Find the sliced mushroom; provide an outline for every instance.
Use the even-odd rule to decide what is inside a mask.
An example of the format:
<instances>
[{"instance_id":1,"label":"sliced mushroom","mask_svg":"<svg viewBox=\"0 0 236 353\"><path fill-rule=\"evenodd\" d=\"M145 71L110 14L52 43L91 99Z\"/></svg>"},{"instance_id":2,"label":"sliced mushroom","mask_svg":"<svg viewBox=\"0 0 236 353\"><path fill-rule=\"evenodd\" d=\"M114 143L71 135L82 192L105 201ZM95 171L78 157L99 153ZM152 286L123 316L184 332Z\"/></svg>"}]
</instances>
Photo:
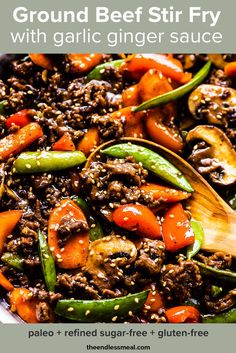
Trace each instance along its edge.
<instances>
[{"instance_id":1,"label":"sliced mushroom","mask_svg":"<svg viewBox=\"0 0 236 353\"><path fill-rule=\"evenodd\" d=\"M206 119L209 124L223 125L227 126L229 122L231 122L236 119L236 90L226 87L219 87L221 86L203 84L193 91L189 97L188 103L189 109L193 116L197 119Z\"/></svg>"},{"instance_id":2,"label":"sliced mushroom","mask_svg":"<svg viewBox=\"0 0 236 353\"><path fill-rule=\"evenodd\" d=\"M116 283L122 279L123 275L123 268L131 265L135 260L137 256L137 250L135 244L123 237L116 235L113 236L108 236L98 240L94 241L91 245L87 261L84 269L92 278L93 282L100 290L109 289Z\"/></svg>"},{"instance_id":3,"label":"sliced mushroom","mask_svg":"<svg viewBox=\"0 0 236 353\"><path fill-rule=\"evenodd\" d=\"M224 133L218 128L213 126L212 126L202 125L198 126L189 132L186 139L187 143L189 143L196 140L205 142L206 143L201 143L195 146L189 159L194 165L197 170L202 174L209 174L210 179L217 184L224 185L228 185L232 184L236 182L236 153L230 141Z\"/></svg>"}]
</instances>

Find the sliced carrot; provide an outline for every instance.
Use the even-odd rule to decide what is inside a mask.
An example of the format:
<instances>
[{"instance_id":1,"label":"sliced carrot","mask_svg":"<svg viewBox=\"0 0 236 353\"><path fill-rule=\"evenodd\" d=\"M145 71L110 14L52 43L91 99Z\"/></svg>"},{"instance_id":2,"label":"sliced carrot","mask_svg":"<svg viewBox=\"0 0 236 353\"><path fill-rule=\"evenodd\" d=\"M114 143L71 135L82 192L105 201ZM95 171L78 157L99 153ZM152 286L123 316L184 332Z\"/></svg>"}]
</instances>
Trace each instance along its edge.
<instances>
[{"instance_id":1,"label":"sliced carrot","mask_svg":"<svg viewBox=\"0 0 236 353\"><path fill-rule=\"evenodd\" d=\"M124 136L127 137L144 138L146 138L146 131L143 123L142 121L133 126L129 126L125 127L124 132Z\"/></svg>"},{"instance_id":2,"label":"sliced carrot","mask_svg":"<svg viewBox=\"0 0 236 353\"><path fill-rule=\"evenodd\" d=\"M137 84L129 87L122 92L122 98L123 106L125 106L126 107L139 105L140 101L139 100L138 88L138 84Z\"/></svg>"},{"instance_id":3,"label":"sliced carrot","mask_svg":"<svg viewBox=\"0 0 236 353\"><path fill-rule=\"evenodd\" d=\"M5 289L8 291L13 291L14 289L14 287L12 283L3 275L1 271L0 272L0 285Z\"/></svg>"},{"instance_id":4,"label":"sliced carrot","mask_svg":"<svg viewBox=\"0 0 236 353\"><path fill-rule=\"evenodd\" d=\"M181 62L178 60L170 57L163 54L133 54L127 57L125 64L122 67L127 76L133 79L138 81L148 70L153 69L157 69L161 71L165 76L170 78L182 84L183 84L191 80L192 74L183 72L183 68Z\"/></svg>"},{"instance_id":5,"label":"sliced carrot","mask_svg":"<svg viewBox=\"0 0 236 353\"><path fill-rule=\"evenodd\" d=\"M172 188L165 186L157 184L152 183L148 183L141 186L140 189L141 190L145 191L145 193L150 194L153 198L154 200L158 200L166 202L175 202L186 199L191 196L191 193L190 193Z\"/></svg>"},{"instance_id":6,"label":"sliced carrot","mask_svg":"<svg viewBox=\"0 0 236 353\"><path fill-rule=\"evenodd\" d=\"M68 54L67 57L71 65L71 71L75 73L79 73L83 74L88 72L90 71L96 66L102 62L103 58L103 54L96 54L92 53L90 54Z\"/></svg>"},{"instance_id":7,"label":"sliced carrot","mask_svg":"<svg viewBox=\"0 0 236 353\"><path fill-rule=\"evenodd\" d=\"M61 220L64 216L68 215L72 218L86 222L86 219L81 209L70 199L65 199L60 202L60 205L52 210L49 218L48 235L48 243L58 267L67 269L71 269L80 267L84 266L87 258L88 253L89 241L89 232L82 232L75 234L71 235L64 246L63 245L63 250L59 247L57 229L59 225Z\"/></svg>"},{"instance_id":8,"label":"sliced carrot","mask_svg":"<svg viewBox=\"0 0 236 353\"><path fill-rule=\"evenodd\" d=\"M80 141L78 145L77 150L81 151L82 152L87 156L91 153L91 151L95 149L99 144L99 140L100 140L99 136L99 132L97 128L95 127L91 127L93 128L89 128L88 130Z\"/></svg>"},{"instance_id":9,"label":"sliced carrot","mask_svg":"<svg viewBox=\"0 0 236 353\"><path fill-rule=\"evenodd\" d=\"M24 288L16 288L10 293L9 300L10 298L11 311L13 312L17 312L17 313L25 322L30 323L39 323L39 320L37 319L36 312L36 307L40 302L39 300L34 298L32 300L29 289Z\"/></svg>"},{"instance_id":10,"label":"sliced carrot","mask_svg":"<svg viewBox=\"0 0 236 353\"><path fill-rule=\"evenodd\" d=\"M54 151L75 151L75 146L71 138L69 133L64 133L62 137L56 142L53 144L52 149Z\"/></svg>"},{"instance_id":11,"label":"sliced carrot","mask_svg":"<svg viewBox=\"0 0 236 353\"><path fill-rule=\"evenodd\" d=\"M224 71L227 76L231 77L235 77L236 75L236 61L228 63L227 63L224 68Z\"/></svg>"},{"instance_id":12,"label":"sliced carrot","mask_svg":"<svg viewBox=\"0 0 236 353\"><path fill-rule=\"evenodd\" d=\"M54 66L51 59L45 54L34 54L32 53L28 55L34 64L39 66L45 69L52 70L53 70Z\"/></svg>"},{"instance_id":13,"label":"sliced carrot","mask_svg":"<svg viewBox=\"0 0 236 353\"><path fill-rule=\"evenodd\" d=\"M20 219L22 215L22 211L16 210L8 210L10 211L1 212L0 215L0 254L2 253L6 239L7 239L8 235L10 235L13 230L17 224Z\"/></svg>"},{"instance_id":14,"label":"sliced carrot","mask_svg":"<svg viewBox=\"0 0 236 353\"><path fill-rule=\"evenodd\" d=\"M110 114L111 118L115 120L120 120L125 123L125 126L128 127L134 126L140 123L141 120L145 117L145 113L143 111L139 112L135 112L131 109L134 107L129 106L131 107L126 107L118 110Z\"/></svg>"},{"instance_id":15,"label":"sliced carrot","mask_svg":"<svg viewBox=\"0 0 236 353\"><path fill-rule=\"evenodd\" d=\"M31 123L18 130L15 134L11 134L0 140L0 159L7 159L10 155L14 155L22 151L23 150L43 135L43 133L42 129L38 123Z\"/></svg>"}]
</instances>

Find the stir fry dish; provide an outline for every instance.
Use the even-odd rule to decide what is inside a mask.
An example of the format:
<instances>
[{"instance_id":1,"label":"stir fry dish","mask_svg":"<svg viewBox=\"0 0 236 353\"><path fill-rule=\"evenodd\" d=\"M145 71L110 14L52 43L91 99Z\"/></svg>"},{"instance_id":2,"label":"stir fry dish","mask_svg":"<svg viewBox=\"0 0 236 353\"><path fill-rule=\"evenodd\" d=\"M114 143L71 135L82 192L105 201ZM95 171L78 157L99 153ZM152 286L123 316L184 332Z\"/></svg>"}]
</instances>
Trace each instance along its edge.
<instances>
[{"instance_id":1,"label":"stir fry dish","mask_svg":"<svg viewBox=\"0 0 236 353\"><path fill-rule=\"evenodd\" d=\"M6 55L1 58L0 87L0 304L21 321L28 323L76 322L147 323L236 323L236 260L236 216L234 212L236 202L236 56L219 54L114 54L73 54L61 55L30 54L26 55ZM204 193L208 210L218 201L224 211L214 212L216 224L214 237L205 216L199 216L202 208L199 190L201 184L214 196L213 203ZM223 215L225 223L219 227L218 222Z\"/></svg>"}]
</instances>

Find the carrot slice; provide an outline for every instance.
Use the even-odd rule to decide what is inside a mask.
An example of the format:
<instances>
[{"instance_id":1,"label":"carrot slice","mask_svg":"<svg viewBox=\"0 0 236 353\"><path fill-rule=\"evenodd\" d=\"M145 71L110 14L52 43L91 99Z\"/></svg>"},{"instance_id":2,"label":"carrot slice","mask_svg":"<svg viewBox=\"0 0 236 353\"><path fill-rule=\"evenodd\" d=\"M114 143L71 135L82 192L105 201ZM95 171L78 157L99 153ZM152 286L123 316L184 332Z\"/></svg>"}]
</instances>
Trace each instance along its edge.
<instances>
[{"instance_id":1,"label":"carrot slice","mask_svg":"<svg viewBox=\"0 0 236 353\"><path fill-rule=\"evenodd\" d=\"M29 289L23 288L16 288L10 293L9 300L10 298L11 311L16 312L22 319L28 323L39 323L39 320L37 319L36 312L36 307L40 302L40 301L34 298L34 299L31 298Z\"/></svg>"},{"instance_id":2,"label":"carrot slice","mask_svg":"<svg viewBox=\"0 0 236 353\"><path fill-rule=\"evenodd\" d=\"M18 130L15 134L11 134L0 140L0 159L7 159L11 154L14 155L18 153L23 150L36 140L43 135L43 131L38 123L31 123Z\"/></svg>"},{"instance_id":3,"label":"carrot slice","mask_svg":"<svg viewBox=\"0 0 236 353\"><path fill-rule=\"evenodd\" d=\"M181 200L186 199L191 196L191 193L190 193L165 186L164 186L157 184L151 183L147 183L149 184L142 185L139 189L145 191L145 193L150 194L153 198L155 200L162 200L165 202L176 202Z\"/></svg>"},{"instance_id":4,"label":"carrot slice","mask_svg":"<svg viewBox=\"0 0 236 353\"><path fill-rule=\"evenodd\" d=\"M54 67L51 59L45 54L34 54L32 53L28 55L34 64L39 66L45 69L49 70L53 70Z\"/></svg>"},{"instance_id":5,"label":"carrot slice","mask_svg":"<svg viewBox=\"0 0 236 353\"><path fill-rule=\"evenodd\" d=\"M52 149L54 151L75 151L75 146L71 138L69 133L64 133L62 137L56 142L53 144Z\"/></svg>"},{"instance_id":6,"label":"carrot slice","mask_svg":"<svg viewBox=\"0 0 236 353\"><path fill-rule=\"evenodd\" d=\"M3 275L1 271L0 272L0 285L8 291L13 291L14 289L14 287L12 283Z\"/></svg>"},{"instance_id":7,"label":"carrot slice","mask_svg":"<svg viewBox=\"0 0 236 353\"><path fill-rule=\"evenodd\" d=\"M139 105L140 101L139 100L139 93L138 84L137 84L129 87L122 92L122 101L124 106L126 107L130 106L134 106Z\"/></svg>"},{"instance_id":8,"label":"carrot slice","mask_svg":"<svg viewBox=\"0 0 236 353\"><path fill-rule=\"evenodd\" d=\"M224 68L224 71L227 76L231 77L235 77L236 75L236 61L228 63L227 63Z\"/></svg>"},{"instance_id":9,"label":"carrot slice","mask_svg":"<svg viewBox=\"0 0 236 353\"><path fill-rule=\"evenodd\" d=\"M97 128L95 127L93 127L89 129L88 130L80 141L78 145L77 150L81 151L82 152L87 156L91 153L91 151L95 149L98 146L99 142L99 133Z\"/></svg>"},{"instance_id":10,"label":"carrot slice","mask_svg":"<svg viewBox=\"0 0 236 353\"><path fill-rule=\"evenodd\" d=\"M75 73L86 73L90 71L96 66L101 63L101 62L103 58L103 54L96 54L93 53L89 54L68 54L67 56L71 64L71 71Z\"/></svg>"},{"instance_id":11,"label":"carrot slice","mask_svg":"<svg viewBox=\"0 0 236 353\"><path fill-rule=\"evenodd\" d=\"M32 122L32 110L28 109L24 109L12 115L8 118L6 120L5 124L7 128L9 128L13 125L16 125L20 127L23 127L27 125Z\"/></svg>"},{"instance_id":12,"label":"carrot slice","mask_svg":"<svg viewBox=\"0 0 236 353\"><path fill-rule=\"evenodd\" d=\"M10 235L13 230L20 219L22 215L22 211L16 210L11 210L7 211L0 213L0 254L2 253L4 246L6 240L8 235Z\"/></svg>"},{"instance_id":13,"label":"carrot slice","mask_svg":"<svg viewBox=\"0 0 236 353\"><path fill-rule=\"evenodd\" d=\"M49 218L48 237L48 243L58 267L67 269L71 269L80 267L84 266L87 258L88 253L89 239L89 232L82 232L72 235L66 242L62 250L59 246L57 229L59 225L61 220L64 216L68 215L72 218L86 222L86 219L81 209L70 199L65 199L60 202L60 205L53 209L51 213Z\"/></svg>"}]
</instances>

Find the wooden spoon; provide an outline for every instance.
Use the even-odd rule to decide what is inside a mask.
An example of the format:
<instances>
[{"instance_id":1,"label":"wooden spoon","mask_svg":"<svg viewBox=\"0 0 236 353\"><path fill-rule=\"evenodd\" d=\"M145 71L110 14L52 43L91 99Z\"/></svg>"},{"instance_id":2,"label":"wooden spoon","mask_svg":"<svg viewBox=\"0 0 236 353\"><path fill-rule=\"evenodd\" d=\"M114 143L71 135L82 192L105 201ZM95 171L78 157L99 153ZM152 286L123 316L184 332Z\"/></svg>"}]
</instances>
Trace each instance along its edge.
<instances>
[{"instance_id":1,"label":"wooden spoon","mask_svg":"<svg viewBox=\"0 0 236 353\"><path fill-rule=\"evenodd\" d=\"M203 227L205 236L204 241L202 245L202 249L212 252L217 251L223 251L236 257L236 213L228 205L215 191L203 177L188 163L182 158L173 152L164 147L149 141L136 138L123 138L118 141L114 140L110 141L99 146L89 157L85 166L87 169L94 160L98 161L97 156L101 150L115 144L131 142L135 144L141 145L158 153L164 157L181 171L189 181L194 190L192 196L186 201L186 205L190 207L190 211L193 218L201 223Z\"/></svg>"}]
</instances>

